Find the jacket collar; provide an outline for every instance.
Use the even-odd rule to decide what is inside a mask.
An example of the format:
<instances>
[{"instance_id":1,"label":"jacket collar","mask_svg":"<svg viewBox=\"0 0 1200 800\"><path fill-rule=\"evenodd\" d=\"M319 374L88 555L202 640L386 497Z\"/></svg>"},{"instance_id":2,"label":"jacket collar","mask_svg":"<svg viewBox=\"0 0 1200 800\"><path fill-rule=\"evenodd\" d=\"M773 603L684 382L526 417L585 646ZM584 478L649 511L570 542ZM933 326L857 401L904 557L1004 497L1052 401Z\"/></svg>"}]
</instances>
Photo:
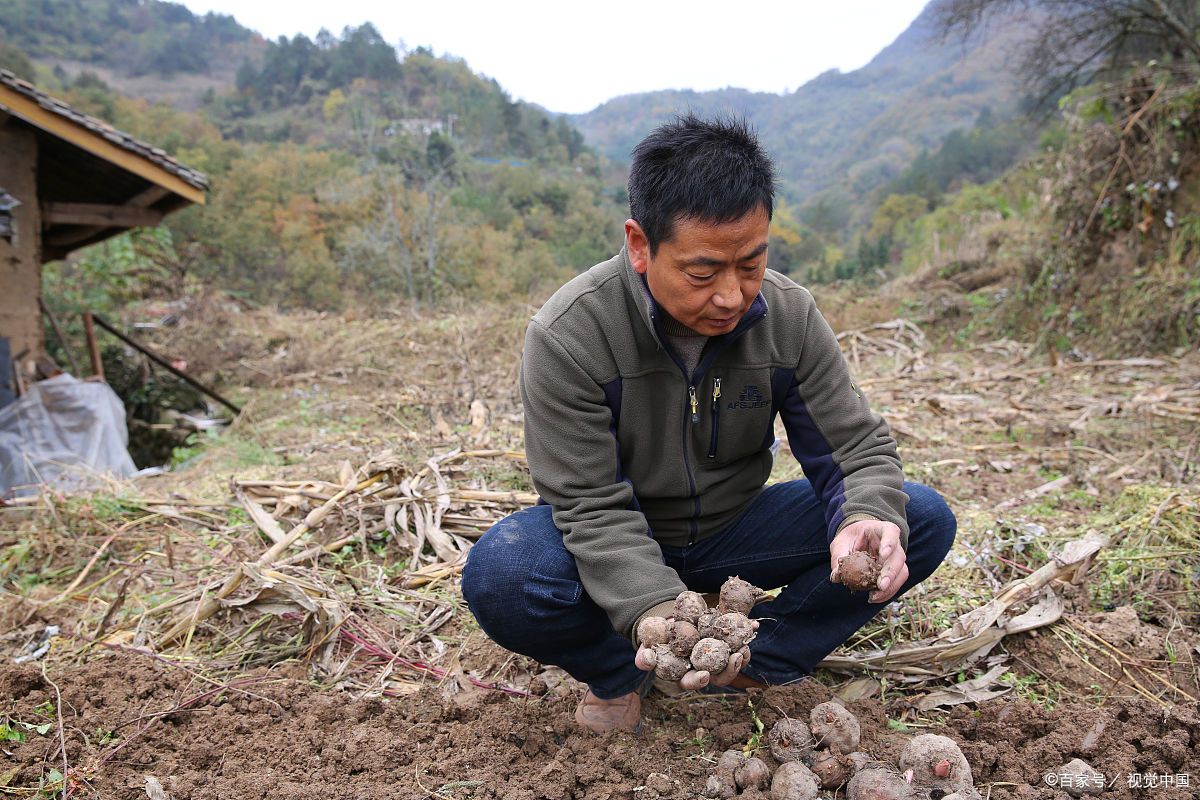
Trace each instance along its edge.
<instances>
[{"instance_id":1,"label":"jacket collar","mask_svg":"<svg viewBox=\"0 0 1200 800\"><path fill-rule=\"evenodd\" d=\"M627 247L623 245L619 254L621 265L621 273L627 290L633 298L641 318L660 348L665 349L661 329L661 312L643 276L635 271L628 256ZM724 343L734 341L765 317L768 309L764 296L760 291L746 313L731 332L711 338Z\"/></svg>"}]
</instances>

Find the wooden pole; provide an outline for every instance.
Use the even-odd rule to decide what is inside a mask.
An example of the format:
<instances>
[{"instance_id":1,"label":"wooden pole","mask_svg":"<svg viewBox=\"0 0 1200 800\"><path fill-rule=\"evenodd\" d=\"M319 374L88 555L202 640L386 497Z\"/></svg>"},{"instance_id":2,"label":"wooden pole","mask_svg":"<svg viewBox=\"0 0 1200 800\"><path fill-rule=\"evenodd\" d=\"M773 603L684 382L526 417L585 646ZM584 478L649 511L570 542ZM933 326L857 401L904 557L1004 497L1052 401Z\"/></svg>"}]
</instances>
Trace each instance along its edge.
<instances>
[{"instance_id":1,"label":"wooden pole","mask_svg":"<svg viewBox=\"0 0 1200 800\"><path fill-rule=\"evenodd\" d=\"M86 316L89 329L91 320L126 344L145 355L153 361L198 390L230 409L236 414L241 414L241 408L223 397L214 390L200 382L174 366L168 361L122 333L98 315L88 312Z\"/></svg>"},{"instance_id":2,"label":"wooden pole","mask_svg":"<svg viewBox=\"0 0 1200 800\"><path fill-rule=\"evenodd\" d=\"M101 359L95 335L93 320L93 314L89 311L85 311L82 316L84 325L85 333L91 364L92 375L102 380L105 378Z\"/></svg>"},{"instance_id":3,"label":"wooden pole","mask_svg":"<svg viewBox=\"0 0 1200 800\"><path fill-rule=\"evenodd\" d=\"M46 305L43 300L39 298L39 306L42 312L50 322L62 349L66 356L73 374L78 377L82 377L80 374L78 365L72 351L69 347L65 337L56 317Z\"/></svg>"}]
</instances>

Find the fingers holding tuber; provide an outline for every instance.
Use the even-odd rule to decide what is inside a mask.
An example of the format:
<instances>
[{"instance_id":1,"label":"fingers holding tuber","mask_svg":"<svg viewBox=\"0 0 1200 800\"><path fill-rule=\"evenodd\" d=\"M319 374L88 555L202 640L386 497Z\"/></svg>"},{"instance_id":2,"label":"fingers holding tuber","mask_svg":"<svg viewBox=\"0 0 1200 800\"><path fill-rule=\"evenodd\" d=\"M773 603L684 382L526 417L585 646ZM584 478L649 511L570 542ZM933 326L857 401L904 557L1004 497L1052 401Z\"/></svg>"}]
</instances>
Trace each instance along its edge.
<instances>
[{"instance_id":1,"label":"fingers holding tuber","mask_svg":"<svg viewBox=\"0 0 1200 800\"><path fill-rule=\"evenodd\" d=\"M687 660L676 655L671 649L669 645L656 645L654 649L656 665L655 674L659 677L669 681L679 681L688 671L690 667Z\"/></svg>"}]
</instances>

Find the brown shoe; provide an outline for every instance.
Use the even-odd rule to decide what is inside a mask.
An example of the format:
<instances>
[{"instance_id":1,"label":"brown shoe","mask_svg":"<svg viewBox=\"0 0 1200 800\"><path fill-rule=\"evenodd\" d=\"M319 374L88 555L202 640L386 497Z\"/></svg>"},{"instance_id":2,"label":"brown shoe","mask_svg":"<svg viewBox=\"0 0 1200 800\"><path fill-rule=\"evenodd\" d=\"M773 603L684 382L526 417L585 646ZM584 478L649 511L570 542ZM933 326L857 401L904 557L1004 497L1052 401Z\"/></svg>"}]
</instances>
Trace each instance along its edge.
<instances>
[{"instance_id":1,"label":"brown shoe","mask_svg":"<svg viewBox=\"0 0 1200 800\"><path fill-rule=\"evenodd\" d=\"M639 693L634 692L609 700L599 699L588 689L575 711L575 720L581 727L598 734L602 734L618 730L624 730L640 734L641 726L640 706L641 700Z\"/></svg>"}]
</instances>

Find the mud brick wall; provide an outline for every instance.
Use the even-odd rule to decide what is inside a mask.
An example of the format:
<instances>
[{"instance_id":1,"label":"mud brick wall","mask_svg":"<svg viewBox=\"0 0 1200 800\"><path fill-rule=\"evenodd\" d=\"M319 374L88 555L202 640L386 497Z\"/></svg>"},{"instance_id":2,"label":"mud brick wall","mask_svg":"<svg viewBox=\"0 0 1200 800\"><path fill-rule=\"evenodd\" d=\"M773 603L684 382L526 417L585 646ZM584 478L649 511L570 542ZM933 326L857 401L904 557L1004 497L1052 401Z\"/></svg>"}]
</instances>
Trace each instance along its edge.
<instances>
[{"instance_id":1,"label":"mud brick wall","mask_svg":"<svg viewBox=\"0 0 1200 800\"><path fill-rule=\"evenodd\" d=\"M29 353L22 362L27 371L26 377L32 377L33 362L43 351L43 335L39 308L41 264L41 223L36 179L37 141L33 130L0 112L0 186L22 203L13 213L14 236L11 241L0 237L0 335L9 338L13 356L28 348Z\"/></svg>"}]
</instances>

